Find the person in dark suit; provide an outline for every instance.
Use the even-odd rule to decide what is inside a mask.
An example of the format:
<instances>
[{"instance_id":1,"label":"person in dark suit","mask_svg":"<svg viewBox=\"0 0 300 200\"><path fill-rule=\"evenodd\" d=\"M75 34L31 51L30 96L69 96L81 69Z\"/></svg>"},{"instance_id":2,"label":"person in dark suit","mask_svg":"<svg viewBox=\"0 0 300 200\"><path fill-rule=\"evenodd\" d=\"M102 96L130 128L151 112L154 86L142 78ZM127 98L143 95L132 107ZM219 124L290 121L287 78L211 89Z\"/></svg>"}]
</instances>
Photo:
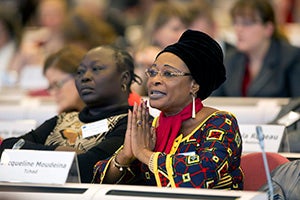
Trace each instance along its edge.
<instances>
[{"instance_id":1,"label":"person in dark suit","mask_svg":"<svg viewBox=\"0 0 300 200\"><path fill-rule=\"evenodd\" d=\"M300 88L298 85L300 74L300 49L290 44L284 36L279 31L276 22L273 8L269 1L265 0L251 0L253 1L238 0L231 10L231 14L237 38L236 44L237 50L229 52L225 59L225 63L227 75L227 79L223 85L213 93L214 96L249 97L300 97Z\"/></svg>"}]
</instances>

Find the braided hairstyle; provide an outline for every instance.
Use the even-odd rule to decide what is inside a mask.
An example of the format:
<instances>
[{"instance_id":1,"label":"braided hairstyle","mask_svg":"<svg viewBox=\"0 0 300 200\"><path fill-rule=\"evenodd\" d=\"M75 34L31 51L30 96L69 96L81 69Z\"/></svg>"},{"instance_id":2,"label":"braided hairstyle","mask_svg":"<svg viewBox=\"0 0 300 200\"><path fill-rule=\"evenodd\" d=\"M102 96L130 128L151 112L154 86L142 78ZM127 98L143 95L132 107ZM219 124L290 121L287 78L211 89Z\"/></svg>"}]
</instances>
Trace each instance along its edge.
<instances>
[{"instance_id":1,"label":"braided hairstyle","mask_svg":"<svg viewBox=\"0 0 300 200\"><path fill-rule=\"evenodd\" d=\"M126 86L129 88L129 93L130 91L130 87L133 82L135 82L140 85L141 85L142 81L141 77L140 77L134 73L134 69L135 65L134 64L134 60L132 56L125 50L112 45L108 45L103 47L106 47L113 50L117 68L118 68L119 72L122 72L128 70L130 75L130 80Z\"/></svg>"}]
</instances>

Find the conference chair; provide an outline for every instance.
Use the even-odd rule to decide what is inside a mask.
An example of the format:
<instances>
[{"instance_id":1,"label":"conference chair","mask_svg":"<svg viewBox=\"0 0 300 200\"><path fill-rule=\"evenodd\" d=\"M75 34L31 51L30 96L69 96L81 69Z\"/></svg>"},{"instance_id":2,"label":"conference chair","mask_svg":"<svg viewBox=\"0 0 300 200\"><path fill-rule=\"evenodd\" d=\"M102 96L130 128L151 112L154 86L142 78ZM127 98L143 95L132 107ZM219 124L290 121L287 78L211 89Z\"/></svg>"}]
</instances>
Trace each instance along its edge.
<instances>
[{"instance_id":1,"label":"conference chair","mask_svg":"<svg viewBox=\"0 0 300 200\"><path fill-rule=\"evenodd\" d=\"M267 184L267 178L263 161L262 154L261 152L255 152L253 153L243 154L241 158L241 167L244 173L244 190L253 191L258 191L266 182ZM270 152L266 152L266 155L270 172L280 165L290 161L287 158L277 153Z\"/></svg>"}]
</instances>

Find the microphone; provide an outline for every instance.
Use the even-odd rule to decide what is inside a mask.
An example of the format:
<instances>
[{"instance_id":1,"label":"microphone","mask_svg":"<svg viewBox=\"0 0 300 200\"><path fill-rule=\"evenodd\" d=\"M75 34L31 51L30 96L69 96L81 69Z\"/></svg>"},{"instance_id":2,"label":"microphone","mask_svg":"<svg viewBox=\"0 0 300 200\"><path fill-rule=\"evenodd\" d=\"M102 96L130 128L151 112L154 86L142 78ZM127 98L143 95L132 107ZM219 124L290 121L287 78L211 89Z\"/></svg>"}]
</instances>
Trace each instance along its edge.
<instances>
[{"instance_id":1,"label":"microphone","mask_svg":"<svg viewBox=\"0 0 300 200\"><path fill-rule=\"evenodd\" d=\"M271 177L267 160L267 158L264 146L264 137L263 133L262 128L261 126L256 126L256 130L258 141L259 141L260 147L262 151L263 162L267 178L268 185L269 189L269 199L274 199L274 189L272 183Z\"/></svg>"}]
</instances>

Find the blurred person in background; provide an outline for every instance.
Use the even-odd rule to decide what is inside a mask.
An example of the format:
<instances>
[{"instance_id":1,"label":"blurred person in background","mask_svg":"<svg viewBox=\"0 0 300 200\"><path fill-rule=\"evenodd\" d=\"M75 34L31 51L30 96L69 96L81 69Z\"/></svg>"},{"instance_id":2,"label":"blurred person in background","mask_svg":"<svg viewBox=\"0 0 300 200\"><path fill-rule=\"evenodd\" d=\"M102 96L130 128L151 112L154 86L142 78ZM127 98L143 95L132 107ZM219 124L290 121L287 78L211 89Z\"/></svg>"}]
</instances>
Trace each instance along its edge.
<instances>
[{"instance_id":1,"label":"blurred person in background","mask_svg":"<svg viewBox=\"0 0 300 200\"><path fill-rule=\"evenodd\" d=\"M64 22L63 37L66 44L78 45L88 50L97 46L104 45L115 44L117 38L117 34L114 29L109 23L102 19L96 17L95 14L84 8L80 7L74 7L69 13L66 17L66 19Z\"/></svg>"},{"instance_id":2,"label":"blurred person in background","mask_svg":"<svg viewBox=\"0 0 300 200\"><path fill-rule=\"evenodd\" d=\"M22 37L22 42L14 59L10 66L10 69L17 71L19 75L23 69L28 66L33 66L38 67L42 69L43 63L46 57L50 54L58 50L63 47L64 43L62 35L63 23L69 7L67 0L39 0L36 9L36 13L32 16L32 20L28 23L24 29Z\"/></svg>"},{"instance_id":3,"label":"blurred person in background","mask_svg":"<svg viewBox=\"0 0 300 200\"><path fill-rule=\"evenodd\" d=\"M137 92L139 95L144 96L148 96L147 83L148 78L145 73L146 69L150 67L154 61L156 56L161 50L159 47L150 45L146 47L145 47L142 49L141 49L134 54L134 58L136 67L135 68L135 72L142 80L141 84L134 83L131 87L133 91Z\"/></svg>"},{"instance_id":4,"label":"blurred person in background","mask_svg":"<svg viewBox=\"0 0 300 200\"><path fill-rule=\"evenodd\" d=\"M188 25L189 19L186 7L182 6L178 3L166 2L158 2L154 4L152 8L146 16L145 21L143 24L143 29L144 31L141 38L140 45L146 45L144 46L152 45L160 47L158 48L163 48L167 46L176 42L184 31L186 30Z\"/></svg>"},{"instance_id":5,"label":"blurred person in background","mask_svg":"<svg viewBox=\"0 0 300 200\"><path fill-rule=\"evenodd\" d=\"M3 86L10 86L14 84L15 80L15 73L13 72L9 72L9 66L17 51L21 40L21 25L18 20L16 20L12 17L14 16L12 11L8 10L4 7L0 7L0 87Z\"/></svg>"},{"instance_id":6,"label":"blurred person in background","mask_svg":"<svg viewBox=\"0 0 300 200\"><path fill-rule=\"evenodd\" d=\"M142 96L147 95L147 90L146 86L147 78L144 73L147 68L151 65L155 58L158 52L168 45L176 42L184 31L185 31L188 25L189 16L186 7L181 5L181 3L169 2L165 1L161 2L159 1L152 6L145 15L145 18L141 26L142 28L142 32L141 36L133 46L130 50L131 50L136 62L136 72L142 79L143 83L140 85L133 84L131 88Z\"/></svg>"},{"instance_id":7,"label":"blurred person in background","mask_svg":"<svg viewBox=\"0 0 300 200\"><path fill-rule=\"evenodd\" d=\"M225 64L227 71L227 81L212 95L219 96L246 97L300 97L299 79L300 75L300 49L290 44L285 36L280 31L277 24L273 7L268 0L238 0L232 8L231 13L233 24L237 39L236 44L237 51L233 51L226 56Z\"/></svg>"},{"instance_id":8,"label":"blurred person in background","mask_svg":"<svg viewBox=\"0 0 300 200\"><path fill-rule=\"evenodd\" d=\"M58 51L54 53L49 55L46 59L44 64L43 73L47 79L49 84L48 91L54 98L57 105L57 113L76 111L81 111L85 105L79 95L75 85L74 75L77 73L77 69L80 62L87 51L77 46L72 46L67 46Z\"/></svg>"},{"instance_id":9,"label":"blurred person in background","mask_svg":"<svg viewBox=\"0 0 300 200\"><path fill-rule=\"evenodd\" d=\"M212 3L211 3L206 0L191 0L193 1L188 1L187 4L189 12L190 18L191 16L190 22L189 29L202 31L203 32L209 35L215 39L220 45L222 48L224 54L226 57L226 52L227 52L235 48L234 45L224 40L220 29L219 28L214 16L214 10Z\"/></svg>"},{"instance_id":10,"label":"blurred person in background","mask_svg":"<svg viewBox=\"0 0 300 200\"><path fill-rule=\"evenodd\" d=\"M109 0L73 0L72 9L73 10L82 9L90 15L93 15L93 24L97 24L98 22L96 21L101 21L98 23L102 23L104 22L110 25L111 27L114 31L114 37L116 37L114 43L122 47L126 47L127 43L124 37L124 33L126 26L126 22L127 18L124 15L123 11L114 9L110 4L112 2ZM89 22L90 24L91 19L87 20L86 18L85 22ZM92 28L92 23L88 26Z\"/></svg>"}]
</instances>

